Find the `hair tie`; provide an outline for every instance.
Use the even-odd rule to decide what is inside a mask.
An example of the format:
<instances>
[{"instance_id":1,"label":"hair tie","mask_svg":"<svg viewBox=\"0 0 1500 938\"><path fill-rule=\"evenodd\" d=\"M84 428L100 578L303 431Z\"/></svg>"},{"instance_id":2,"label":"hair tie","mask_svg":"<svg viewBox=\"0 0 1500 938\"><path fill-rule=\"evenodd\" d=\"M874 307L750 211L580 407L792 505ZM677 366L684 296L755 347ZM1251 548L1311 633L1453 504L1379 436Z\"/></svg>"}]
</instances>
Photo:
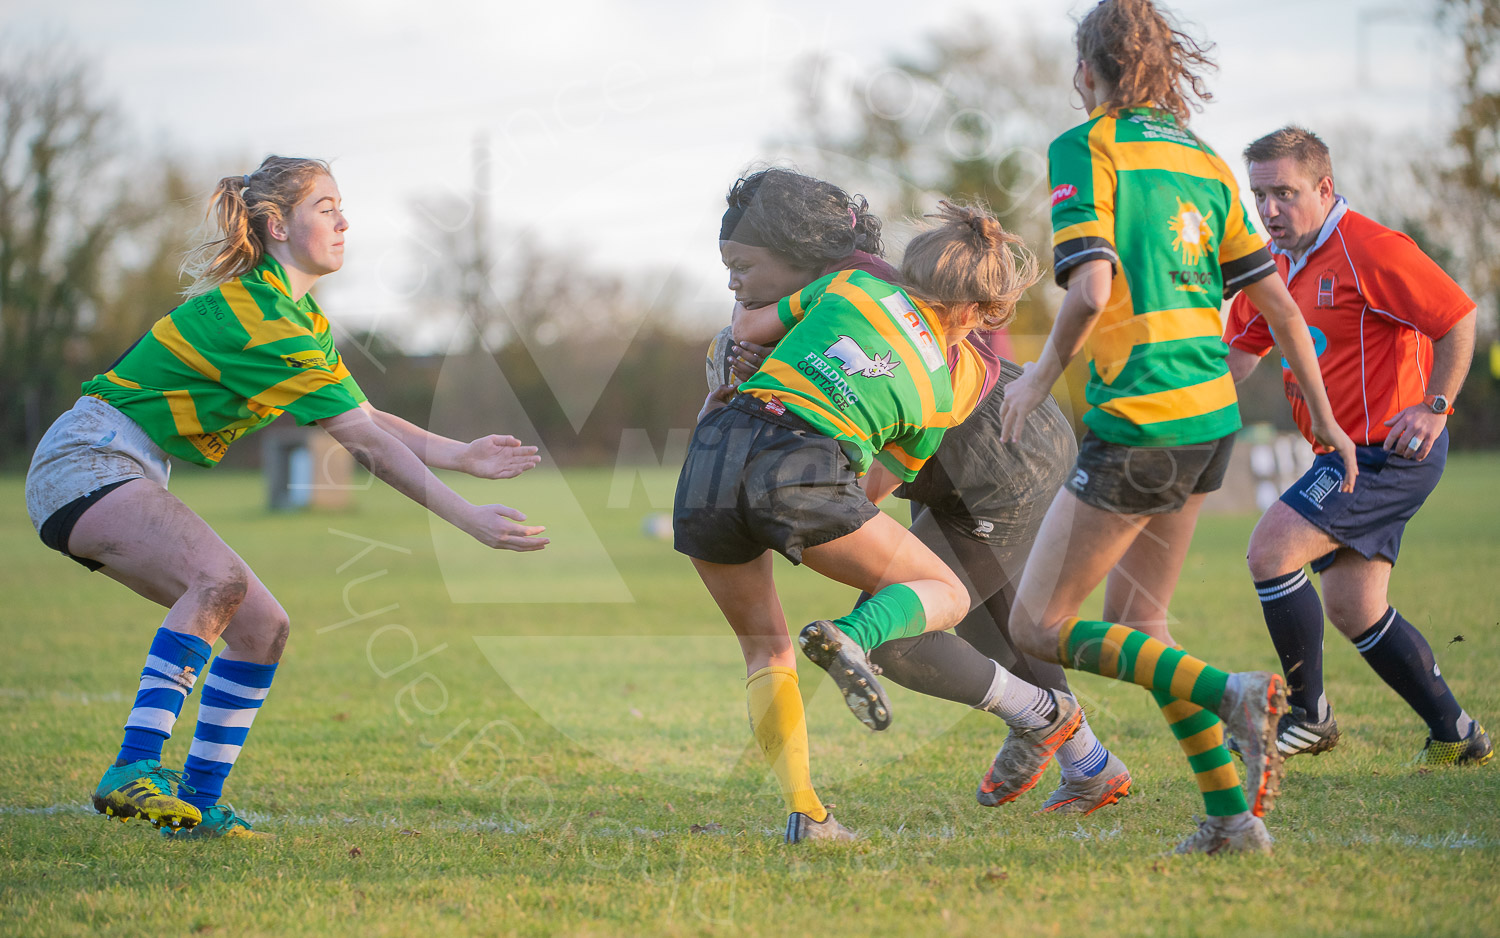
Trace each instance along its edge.
<instances>
[{"instance_id":1,"label":"hair tie","mask_svg":"<svg viewBox=\"0 0 1500 938\"><path fill-rule=\"evenodd\" d=\"M851 222L851 229L857 228L858 222L858 217L855 208L851 207L848 209Z\"/></svg>"},{"instance_id":2,"label":"hair tie","mask_svg":"<svg viewBox=\"0 0 1500 938\"><path fill-rule=\"evenodd\" d=\"M246 189L250 187L250 174L242 174L241 184L241 188Z\"/></svg>"}]
</instances>

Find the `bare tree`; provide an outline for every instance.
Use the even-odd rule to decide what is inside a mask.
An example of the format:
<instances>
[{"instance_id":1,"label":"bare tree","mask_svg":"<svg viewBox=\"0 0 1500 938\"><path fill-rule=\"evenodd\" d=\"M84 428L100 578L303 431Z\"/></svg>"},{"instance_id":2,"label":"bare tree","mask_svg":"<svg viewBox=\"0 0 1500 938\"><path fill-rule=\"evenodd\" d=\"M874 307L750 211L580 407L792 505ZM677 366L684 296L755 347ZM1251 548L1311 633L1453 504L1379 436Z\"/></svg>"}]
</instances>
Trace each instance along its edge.
<instances>
[{"instance_id":1,"label":"bare tree","mask_svg":"<svg viewBox=\"0 0 1500 938\"><path fill-rule=\"evenodd\" d=\"M88 356L86 347L75 340L101 303L107 254L129 218L124 187L110 170L117 154L113 116L92 98L84 70L56 64L73 58L47 50L17 54L0 52L0 238L0 440L8 455L30 447L68 386L77 379L76 367Z\"/></svg>"}]
</instances>

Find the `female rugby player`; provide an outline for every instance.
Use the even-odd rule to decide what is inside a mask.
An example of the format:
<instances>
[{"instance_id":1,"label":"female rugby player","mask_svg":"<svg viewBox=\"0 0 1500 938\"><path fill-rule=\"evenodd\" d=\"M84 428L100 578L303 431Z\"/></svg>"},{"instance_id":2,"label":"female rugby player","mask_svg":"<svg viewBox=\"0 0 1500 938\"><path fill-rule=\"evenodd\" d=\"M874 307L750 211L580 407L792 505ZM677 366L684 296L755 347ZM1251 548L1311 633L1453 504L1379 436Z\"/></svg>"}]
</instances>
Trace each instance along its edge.
<instances>
[{"instance_id":1,"label":"female rugby player","mask_svg":"<svg viewBox=\"0 0 1500 938\"><path fill-rule=\"evenodd\" d=\"M194 251L183 268L195 277L185 302L163 317L108 370L83 384L84 396L47 431L34 456L25 484L29 513L44 543L169 609L149 648L121 749L92 796L97 811L122 819L144 817L170 836L265 836L217 800L269 690L289 632L289 616L242 558L167 487L171 458L213 467L236 439L287 412L301 425L316 422L379 478L488 546L522 551L544 548L543 527L524 525L525 515L501 504L473 506L438 480L427 467L460 470L485 479L511 478L538 464L537 449L495 434L465 444L433 434L370 405L335 349L328 321L309 291L320 278L341 268L348 225L334 178L324 161L271 156L252 173L222 178L209 204L220 236ZM184 774L163 768L159 758L188 694L202 675L205 690ZM222 636L226 646L209 664L212 644Z\"/></svg>"}]
</instances>

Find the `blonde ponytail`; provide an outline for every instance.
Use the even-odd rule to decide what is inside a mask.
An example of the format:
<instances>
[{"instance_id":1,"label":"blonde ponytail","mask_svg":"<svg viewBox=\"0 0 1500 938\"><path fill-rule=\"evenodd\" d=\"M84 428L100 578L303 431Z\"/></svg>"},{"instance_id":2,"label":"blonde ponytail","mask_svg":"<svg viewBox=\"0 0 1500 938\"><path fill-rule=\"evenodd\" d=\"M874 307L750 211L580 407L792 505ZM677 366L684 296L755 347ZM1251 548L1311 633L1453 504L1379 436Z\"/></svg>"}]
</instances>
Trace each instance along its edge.
<instances>
[{"instance_id":1,"label":"blonde ponytail","mask_svg":"<svg viewBox=\"0 0 1500 938\"><path fill-rule=\"evenodd\" d=\"M332 176L328 163L318 159L272 156L266 158L254 172L240 176L227 176L220 179L210 197L207 219L212 237L188 251L179 271L193 280L183 293L188 298L206 293L231 280L244 275L260 264L264 256L269 221L289 219L294 208L307 194L320 176Z\"/></svg>"}]
</instances>

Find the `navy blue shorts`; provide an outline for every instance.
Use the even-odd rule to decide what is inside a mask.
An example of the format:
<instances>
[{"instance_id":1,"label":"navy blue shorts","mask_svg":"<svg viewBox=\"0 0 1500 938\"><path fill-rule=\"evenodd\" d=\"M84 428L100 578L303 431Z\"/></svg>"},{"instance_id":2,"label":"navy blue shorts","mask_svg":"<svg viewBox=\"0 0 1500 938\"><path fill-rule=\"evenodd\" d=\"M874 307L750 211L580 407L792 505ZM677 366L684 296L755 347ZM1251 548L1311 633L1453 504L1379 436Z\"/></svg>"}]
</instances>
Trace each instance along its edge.
<instances>
[{"instance_id":1,"label":"navy blue shorts","mask_svg":"<svg viewBox=\"0 0 1500 938\"><path fill-rule=\"evenodd\" d=\"M1319 454L1310 469L1279 499L1317 528L1369 560L1380 556L1395 564L1404 528L1436 486L1445 466L1450 438L1445 428L1425 460L1419 461L1373 446L1356 446L1359 473L1353 493L1345 494L1340 489L1344 476L1343 462L1336 453ZM1310 567L1318 574L1333 564L1337 550L1316 559Z\"/></svg>"}]
</instances>

